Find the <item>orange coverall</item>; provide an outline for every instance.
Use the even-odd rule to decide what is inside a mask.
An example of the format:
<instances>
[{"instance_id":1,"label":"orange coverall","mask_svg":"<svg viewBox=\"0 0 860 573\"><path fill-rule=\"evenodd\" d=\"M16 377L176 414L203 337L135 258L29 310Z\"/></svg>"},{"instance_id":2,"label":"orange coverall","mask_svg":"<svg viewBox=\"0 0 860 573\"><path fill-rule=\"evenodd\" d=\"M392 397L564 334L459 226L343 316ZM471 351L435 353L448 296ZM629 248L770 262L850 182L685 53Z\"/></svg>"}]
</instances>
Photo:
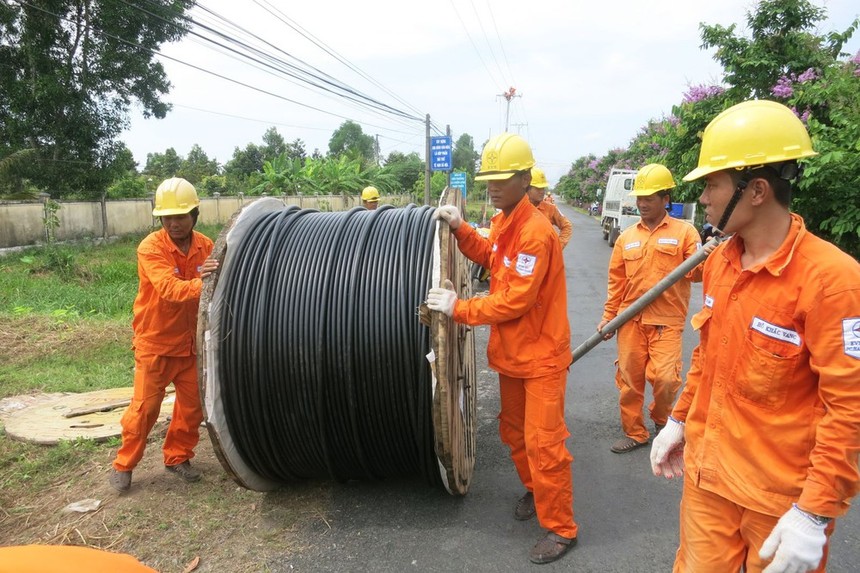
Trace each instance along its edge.
<instances>
[{"instance_id":1,"label":"orange coverall","mask_svg":"<svg viewBox=\"0 0 860 573\"><path fill-rule=\"evenodd\" d=\"M470 226L463 224L454 232L463 255L491 271L490 292L487 297L456 301L453 316L454 321L472 325L489 324L491 328L487 352L490 367L499 372L501 401L500 438L509 448L520 479L528 490L533 491L537 516L541 526L563 537L574 538L578 533L574 519L571 463L573 459L564 443L569 434L564 419L564 400L567 372L571 359L565 271L558 236L525 195L509 216L501 212L492 218L489 240L482 237Z\"/></svg>"},{"instance_id":2,"label":"orange coverall","mask_svg":"<svg viewBox=\"0 0 860 573\"><path fill-rule=\"evenodd\" d=\"M760 572L759 548L779 519L795 501L801 509L821 516L840 517L848 511L851 499L860 491L858 456L860 449L860 265L851 257L807 231L801 218L793 214L790 232L780 248L762 265L742 271L743 240L736 237L719 246L710 256L704 267L704 306L691 321L701 334L685 387L673 411L673 418L686 422L684 459L686 471L681 513L681 540L674 571L736 571L746 562L746 572ZM818 569L825 571L828 548Z\"/></svg>"},{"instance_id":3,"label":"orange coverall","mask_svg":"<svg viewBox=\"0 0 860 573\"><path fill-rule=\"evenodd\" d=\"M559 229L559 238L562 250L564 249L572 237L572 224L567 218L563 216L553 202L549 201L541 201L537 208L553 225Z\"/></svg>"},{"instance_id":4,"label":"orange coverall","mask_svg":"<svg viewBox=\"0 0 860 573\"><path fill-rule=\"evenodd\" d=\"M0 547L0 573L157 573L156 570L144 565L130 555L110 552L79 546L28 545L22 546Z\"/></svg>"},{"instance_id":5,"label":"orange coverall","mask_svg":"<svg viewBox=\"0 0 860 573\"><path fill-rule=\"evenodd\" d=\"M617 330L618 357L615 381L618 389L621 424L625 435L639 442L646 442L649 437L643 414L646 379L652 384L654 400L648 407L651 419L658 425L665 425L681 383L682 334L689 304L691 283L701 281L701 265L668 289L633 319ZM613 248L608 273L608 292L602 319L609 321L614 318L700 248L700 236L693 226L667 214L652 232L642 221L622 232Z\"/></svg>"},{"instance_id":6,"label":"orange coverall","mask_svg":"<svg viewBox=\"0 0 860 573\"><path fill-rule=\"evenodd\" d=\"M193 231L190 249L186 255L175 245L165 230L161 229L148 235L138 247L139 290L133 306L133 344L135 355L134 393L132 401L122 418L122 443L112 467L120 471L131 471L143 457L147 438L157 418L167 385L173 382L176 392L176 400L163 447L164 465L177 465L195 456L193 450L199 440L199 426L203 418L198 389L195 346L198 306L202 283L199 270L213 249L213 242L203 234Z\"/></svg>"}]
</instances>

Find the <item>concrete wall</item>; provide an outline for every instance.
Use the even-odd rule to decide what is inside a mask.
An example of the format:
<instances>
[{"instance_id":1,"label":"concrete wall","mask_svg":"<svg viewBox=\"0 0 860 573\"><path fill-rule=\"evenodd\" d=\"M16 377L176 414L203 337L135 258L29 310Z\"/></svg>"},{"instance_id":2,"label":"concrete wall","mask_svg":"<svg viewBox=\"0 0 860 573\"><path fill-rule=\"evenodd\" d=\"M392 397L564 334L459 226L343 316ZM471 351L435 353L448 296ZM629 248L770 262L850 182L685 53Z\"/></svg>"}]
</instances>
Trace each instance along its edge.
<instances>
[{"instance_id":1,"label":"concrete wall","mask_svg":"<svg viewBox=\"0 0 860 573\"><path fill-rule=\"evenodd\" d=\"M100 202L58 201L61 206L56 215L60 223L55 232L57 241L65 241L143 233L158 225L158 220L151 215L153 205L151 199L129 199ZM0 201L0 248L5 248L43 244L46 240L44 221L45 211L43 202ZM200 223L226 223L234 212L257 197L245 197L237 196L208 197L201 198ZM343 211L360 204L358 196L342 195L323 196L286 196L280 197L286 205L296 205L302 208L324 211ZM383 203L405 205L413 201L410 195L383 197Z\"/></svg>"}]
</instances>

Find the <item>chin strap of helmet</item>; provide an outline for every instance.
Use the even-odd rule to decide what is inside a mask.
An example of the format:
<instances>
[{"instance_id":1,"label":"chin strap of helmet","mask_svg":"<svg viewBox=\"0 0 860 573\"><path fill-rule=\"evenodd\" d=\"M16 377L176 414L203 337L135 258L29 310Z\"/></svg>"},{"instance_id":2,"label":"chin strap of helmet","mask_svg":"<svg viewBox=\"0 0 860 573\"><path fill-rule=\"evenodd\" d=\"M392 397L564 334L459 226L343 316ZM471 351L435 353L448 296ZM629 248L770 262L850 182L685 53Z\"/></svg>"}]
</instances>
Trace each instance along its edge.
<instances>
[{"instance_id":1,"label":"chin strap of helmet","mask_svg":"<svg viewBox=\"0 0 860 573\"><path fill-rule=\"evenodd\" d=\"M728 203L719 223L714 230L722 235L725 234L723 230L726 226L730 217L742 195L750 180L755 178L755 171L764 167L771 169L779 178L791 182L795 181L800 178L803 170L803 165L799 164L795 161L787 161L782 163L756 166L744 169L742 176L738 182L733 195Z\"/></svg>"},{"instance_id":2,"label":"chin strap of helmet","mask_svg":"<svg viewBox=\"0 0 860 573\"><path fill-rule=\"evenodd\" d=\"M721 235L725 235L724 231L729 219L741 197L748 183L747 178L747 174L745 173L741 180L738 182L734 192L728 203L718 224L715 228L715 231Z\"/></svg>"}]
</instances>

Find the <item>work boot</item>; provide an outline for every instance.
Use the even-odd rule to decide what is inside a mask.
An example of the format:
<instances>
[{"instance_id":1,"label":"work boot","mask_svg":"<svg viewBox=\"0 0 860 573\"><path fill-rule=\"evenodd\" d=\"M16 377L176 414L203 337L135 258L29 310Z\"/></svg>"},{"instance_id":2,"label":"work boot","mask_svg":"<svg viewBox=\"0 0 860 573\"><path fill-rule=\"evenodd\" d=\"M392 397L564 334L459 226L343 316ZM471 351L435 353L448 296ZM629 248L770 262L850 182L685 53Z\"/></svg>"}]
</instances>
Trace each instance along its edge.
<instances>
[{"instance_id":1,"label":"work boot","mask_svg":"<svg viewBox=\"0 0 860 573\"><path fill-rule=\"evenodd\" d=\"M116 490L120 492L127 492L130 488L132 477L132 471L120 471L112 468L109 478L110 485Z\"/></svg>"},{"instance_id":2,"label":"work boot","mask_svg":"<svg viewBox=\"0 0 860 573\"><path fill-rule=\"evenodd\" d=\"M176 474L187 482L196 482L200 480L202 476L200 472L192 467L189 460L187 460L179 464L171 466L165 466L165 470Z\"/></svg>"},{"instance_id":3,"label":"work boot","mask_svg":"<svg viewBox=\"0 0 860 573\"><path fill-rule=\"evenodd\" d=\"M529 558L531 562L538 564L546 564L558 560L577 544L577 538L569 539L548 531L545 536L536 543L529 553Z\"/></svg>"},{"instance_id":4,"label":"work boot","mask_svg":"<svg viewBox=\"0 0 860 573\"><path fill-rule=\"evenodd\" d=\"M514 517L518 520L523 521L533 518L536 512L533 492L527 491L518 501L515 507Z\"/></svg>"}]
</instances>

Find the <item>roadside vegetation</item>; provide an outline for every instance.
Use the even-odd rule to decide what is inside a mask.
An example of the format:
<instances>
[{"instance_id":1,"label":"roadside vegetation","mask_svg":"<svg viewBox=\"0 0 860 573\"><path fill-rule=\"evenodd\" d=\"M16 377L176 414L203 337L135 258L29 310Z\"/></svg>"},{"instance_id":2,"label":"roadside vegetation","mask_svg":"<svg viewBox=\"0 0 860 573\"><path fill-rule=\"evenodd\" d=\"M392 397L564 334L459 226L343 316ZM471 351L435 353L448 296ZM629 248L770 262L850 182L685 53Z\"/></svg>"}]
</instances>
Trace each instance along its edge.
<instances>
[{"instance_id":1,"label":"roadside vegetation","mask_svg":"<svg viewBox=\"0 0 860 573\"><path fill-rule=\"evenodd\" d=\"M0 427L0 546L38 543L82 545L129 553L163 573L180 572L197 557L201 559L195 571L266 571L270 560L289 553L301 545L291 535L299 521L319 513L314 507L326 499L325 487L306 485L287 493L262 494L242 489L227 475L217 460L204 429L194 463L204 471L204 482L188 485L163 471L160 448L166 426L161 422L153 431L144 461L136 468L132 492L121 497L106 484L109 467L120 441L116 437L102 443L80 439L45 446L11 440ZM99 245L53 245L0 256L0 408L12 397L37 398L44 393L91 391L132 385L131 308L137 290L136 249L141 235ZM62 513L65 505L86 499L100 500L99 510L87 513ZM198 229L214 239L219 231L214 225Z\"/></svg>"},{"instance_id":2,"label":"roadside vegetation","mask_svg":"<svg viewBox=\"0 0 860 573\"><path fill-rule=\"evenodd\" d=\"M701 182L686 183L680 179L697 165L702 132L710 121L723 110L750 98L774 100L790 107L807 127L818 155L803 162L804 171L793 199L792 209L803 217L809 229L855 257L860 257L860 210L856 198L860 172L860 53L846 53L844 48L860 26L860 18L856 18L841 31L821 32L820 26L827 16L827 9L807 0L762 0L750 9L745 20L749 36L739 33L738 25L700 24L702 49L715 49L714 59L724 67L722 77L714 85L690 85L669 115L649 120L632 138L627 146L611 150L601 157L591 154L575 159L569 172L559 181L555 191L583 205L600 199L611 168L637 169L647 163L660 163L670 168L678 185L672 199L678 202L695 202L701 192Z\"/></svg>"}]
</instances>

